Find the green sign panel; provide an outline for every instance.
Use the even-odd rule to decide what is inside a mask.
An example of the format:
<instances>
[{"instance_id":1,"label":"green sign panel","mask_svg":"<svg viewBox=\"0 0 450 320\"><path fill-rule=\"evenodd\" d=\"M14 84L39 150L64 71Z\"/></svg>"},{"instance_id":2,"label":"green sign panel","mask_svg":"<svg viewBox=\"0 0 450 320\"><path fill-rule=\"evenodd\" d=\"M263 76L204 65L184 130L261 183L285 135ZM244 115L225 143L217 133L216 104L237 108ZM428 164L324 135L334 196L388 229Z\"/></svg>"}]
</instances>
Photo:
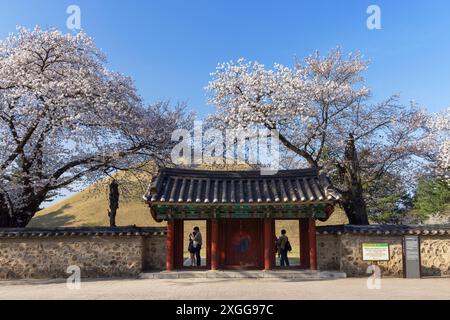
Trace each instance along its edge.
<instances>
[{"instance_id":1,"label":"green sign panel","mask_svg":"<svg viewBox=\"0 0 450 320\"><path fill-rule=\"evenodd\" d=\"M363 261L389 261L390 259L389 248L389 244L387 243L365 243L362 245L363 253Z\"/></svg>"}]
</instances>

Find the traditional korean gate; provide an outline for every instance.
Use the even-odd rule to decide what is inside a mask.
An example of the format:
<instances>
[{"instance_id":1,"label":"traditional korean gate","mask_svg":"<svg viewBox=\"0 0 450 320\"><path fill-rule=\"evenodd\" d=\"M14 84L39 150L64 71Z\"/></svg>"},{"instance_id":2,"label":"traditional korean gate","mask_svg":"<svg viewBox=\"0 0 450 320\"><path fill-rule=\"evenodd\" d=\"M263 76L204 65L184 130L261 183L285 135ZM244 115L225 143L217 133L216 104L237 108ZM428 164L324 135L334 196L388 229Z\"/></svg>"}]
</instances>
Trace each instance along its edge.
<instances>
[{"instance_id":1,"label":"traditional korean gate","mask_svg":"<svg viewBox=\"0 0 450 320\"><path fill-rule=\"evenodd\" d=\"M185 247L182 243L183 231L179 221L192 220L207 220L208 227L205 241L208 267L215 271L223 268L254 269L271 270L275 264L274 239L275 231L274 219L297 219L301 221L302 267L317 270L316 219L327 220L341 197L337 190L333 189L329 179L314 169L280 171L276 174L269 177L262 175L259 170L249 171L215 171L172 168L162 168L152 181L145 198L151 209L152 216L156 222L167 221L166 270L171 271L181 267L183 262L182 258Z\"/></svg>"},{"instance_id":2,"label":"traditional korean gate","mask_svg":"<svg viewBox=\"0 0 450 320\"><path fill-rule=\"evenodd\" d=\"M222 230L221 235L223 235L222 244L222 261L224 268L233 269L259 269L263 267L263 228L263 219L239 219L233 220L229 219L225 220L222 220Z\"/></svg>"}]
</instances>

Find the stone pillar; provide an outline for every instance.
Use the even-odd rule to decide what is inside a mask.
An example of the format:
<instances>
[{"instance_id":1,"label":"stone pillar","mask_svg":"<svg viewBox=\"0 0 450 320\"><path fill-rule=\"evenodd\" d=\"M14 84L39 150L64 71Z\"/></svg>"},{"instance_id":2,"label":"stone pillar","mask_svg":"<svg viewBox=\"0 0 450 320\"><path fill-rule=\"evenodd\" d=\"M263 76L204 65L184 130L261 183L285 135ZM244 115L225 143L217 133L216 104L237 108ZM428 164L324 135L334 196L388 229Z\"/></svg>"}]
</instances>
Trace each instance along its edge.
<instances>
[{"instance_id":1,"label":"stone pillar","mask_svg":"<svg viewBox=\"0 0 450 320\"><path fill-rule=\"evenodd\" d=\"M300 265L302 269L309 269L310 265L309 250L310 252L309 243L309 235L308 231L309 227L309 220L306 218L301 218L299 221L300 252Z\"/></svg>"},{"instance_id":2,"label":"stone pillar","mask_svg":"<svg viewBox=\"0 0 450 320\"><path fill-rule=\"evenodd\" d=\"M309 221L309 226L308 230L309 238L309 254L310 266L310 270L317 270L317 249L316 228L316 222L314 218L310 218Z\"/></svg>"},{"instance_id":3,"label":"stone pillar","mask_svg":"<svg viewBox=\"0 0 450 320\"><path fill-rule=\"evenodd\" d=\"M215 271L218 270L219 264L219 224L217 219L213 219L211 222L211 270Z\"/></svg>"},{"instance_id":4,"label":"stone pillar","mask_svg":"<svg viewBox=\"0 0 450 320\"><path fill-rule=\"evenodd\" d=\"M169 220L168 222L167 220L167 229L166 252L166 271L170 272L174 270L174 249L175 245L174 241L175 233L175 224L173 220Z\"/></svg>"},{"instance_id":5,"label":"stone pillar","mask_svg":"<svg viewBox=\"0 0 450 320\"><path fill-rule=\"evenodd\" d=\"M265 270L269 270L273 269L273 232L272 234L273 229L272 222L273 224L273 219L265 219L264 222L264 268Z\"/></svg>"}]
</instances>

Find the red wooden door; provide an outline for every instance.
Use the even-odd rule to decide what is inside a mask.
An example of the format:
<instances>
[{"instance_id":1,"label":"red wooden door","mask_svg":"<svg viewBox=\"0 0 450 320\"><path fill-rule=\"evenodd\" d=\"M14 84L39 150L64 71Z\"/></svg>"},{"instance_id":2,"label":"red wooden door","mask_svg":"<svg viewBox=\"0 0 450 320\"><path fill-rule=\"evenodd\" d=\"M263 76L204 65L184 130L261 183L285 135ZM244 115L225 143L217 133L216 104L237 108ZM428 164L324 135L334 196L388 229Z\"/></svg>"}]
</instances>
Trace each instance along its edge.
<instances>
[{"instance_id":1,"label":"red wooden door","mask_svg":"<svg viewBox=\"0 0 450 320\"><path fill-rule=\"evenodd\" d=\"M237 219L231 220L232 219L224 221L224 229L223 227L225 261L224 262L225 268L234 268L243 269L262 268L263 263L262 254L263 247L262 234L262 220Z\"/></svg>"}]
</instances>

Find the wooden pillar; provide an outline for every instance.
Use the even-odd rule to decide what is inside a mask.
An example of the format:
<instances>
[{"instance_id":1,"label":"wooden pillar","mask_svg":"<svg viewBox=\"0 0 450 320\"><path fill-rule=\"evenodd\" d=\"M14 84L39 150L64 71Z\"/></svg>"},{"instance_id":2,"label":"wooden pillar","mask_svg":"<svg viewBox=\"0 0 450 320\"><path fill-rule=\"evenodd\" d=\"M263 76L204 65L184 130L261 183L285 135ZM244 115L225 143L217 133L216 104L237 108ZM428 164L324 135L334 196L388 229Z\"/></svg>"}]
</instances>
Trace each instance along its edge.
<instances>
[{"instance_id":1,"label":"wooden pillar","mask_svg":"<svg viewBox=\"0 0 450 320\"><path fill-rule=\"evenodd\" d=\"M214 270L218 270L219 264L219 224L216 218L211 221L211 270L216 271Z\"/></svg>"},{"instance_id":2,"label":"wooden pillar","mask_svg":"<svg viewBox=\"0 0 450 320\"><path fill-rule=\"evenodd\" d=\"M273 269L273 235L272 230L273 232L273 227L272 225L273 219L265 219L264 222L264 270L269 270Z\"/></svg>"},{"instance_id":3,"label":"wooden pillar","mask_svg":"<svg viewBox=\"0 0 450 320\"><path fill-rule=\"evenodd\" d=\"M184 262L184 221L182 220L174 220L174 269L178 269L183 268Z\"/></svg>"},{"instance_id":4,"label":"wooden pillar","mask_svg":"<svg viewBox=\"0 0 450 320\"><path fill-rule=\"evenodd\" d=\"M175 244L174 243L175 230L175 225L173 220L169 220L168 222L167 220L167 230L166 251L166 271L170 272L174 270L174 248Z\"/></svg>"},{"instance_id":5,"label":"wooden pillar","mask_svg":"<svg viewBox=\"0 0 450 320\"><path fill-rule=\"evenodd\" d=\"M309 251L310 269L313 270L317 270L317 250L316 229L316 222L314 218L310 218L309 221L309 231L308 229L309 237L309 245L310 249Z\"/></svg>"},{"instance_id":6,"label":"wooden pillar","mask_svg":"<svg viewBox=\"0 0 450 320\"><path fill-rule=\"evenodd\" d=\"M310 265L309 250L310 252L309 243L309 235L308 231L309 227L309 220L304 218L303 218L299 220L299 225L300 231L299 229L300 243L300 267L303 269L309 269Z\"/></svg>"},{"instance_id":7,"label":"wooden pillar","mask_svg":"<svg viewBox=\"0 0 450 320\"><path fill-rule=\"evenodd\" d=\"M271 239L272 243L272 257L271 255L272 262L271 262L273 267L277 266L276 265L276 230L275 219L272 219L272 224L271 222L272 228L272 235Z\"/></svg>"},{"instance_id":8,"label":"wooden pillar","mask_svg":"<svg viewBox=\"0 0 450 320\"><path fill-rule=\"evenodd\" d=\"M206 225L206 238L207 236L206 243L206 267L207 269L211 269L211 228L211 220L207 220Z\"/></svg>"}]
</instances>

